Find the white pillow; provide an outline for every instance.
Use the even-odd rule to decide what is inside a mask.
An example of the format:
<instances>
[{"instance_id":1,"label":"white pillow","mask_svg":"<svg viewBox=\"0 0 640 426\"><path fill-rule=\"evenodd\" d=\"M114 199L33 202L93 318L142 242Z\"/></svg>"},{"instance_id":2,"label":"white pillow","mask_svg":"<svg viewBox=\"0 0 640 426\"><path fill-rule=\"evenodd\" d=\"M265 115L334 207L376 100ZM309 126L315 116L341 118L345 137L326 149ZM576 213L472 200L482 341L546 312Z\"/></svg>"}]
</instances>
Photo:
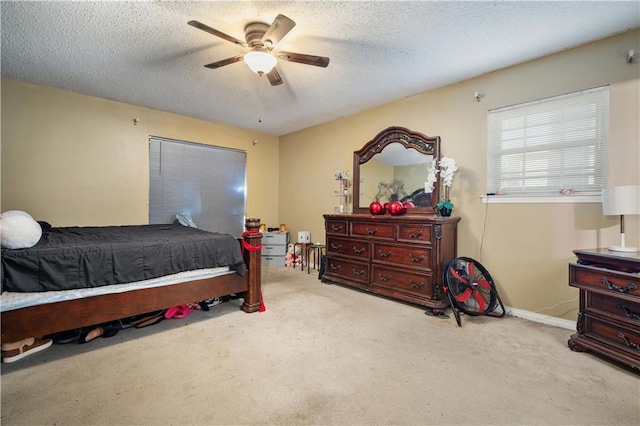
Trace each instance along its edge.
<instances>
[{"instance_id":1,"label":"white pillow","mask_svg":"<svg viewBox=\"0 0 640 426\"><path fill-rule=\"evenodd\" d=\"M28 213L21 212L25 214L16 213L16 211L3 212L0 218L0 240L2 248L16 249L33 247L38 242L42 234L42 228Z\"/></svg>"},{"instance_id":2,"label":"white pillow","mask_svg":"<svg viewBox=\"0 0 640 426\"><path fill-rule=\"evenodd\" d=\"M9 210L11 211L6 211L1 213L1 218L4 218L12 216L25 216L29 218L33 219L31 215L28 213L24 211L16 210Z\"/></svg>"}]
</instances>

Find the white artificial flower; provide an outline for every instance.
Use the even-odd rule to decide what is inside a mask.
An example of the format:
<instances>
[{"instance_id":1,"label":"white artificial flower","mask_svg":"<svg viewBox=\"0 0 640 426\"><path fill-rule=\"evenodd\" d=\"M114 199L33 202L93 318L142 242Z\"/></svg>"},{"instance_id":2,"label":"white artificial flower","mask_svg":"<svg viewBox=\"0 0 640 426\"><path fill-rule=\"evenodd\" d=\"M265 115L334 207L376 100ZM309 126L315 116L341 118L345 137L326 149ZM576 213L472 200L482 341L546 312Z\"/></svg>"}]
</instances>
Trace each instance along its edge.
<instances>
[{"instance_id":1,"label":"white artificial flower","mask_svg":"<svg viewBox=\"0 0 640 426\"><path fill-rule=\"evenodd\" d=\"M436 178L439 171L437 167L437 160L433 159L432 163L428 170L427 182L426 183L428 187L433 193L434 186L436 182Z\"/></svg>"},{"instance_id":2,"label":"white artificial flower","mask_svg":"<svg viewBox=\"0 0 640 426\"><path fill-rule=\"evenodd\" d=\"M444 180L444 184L447 188L452 185L455 172L458 170L455 160L451 158L447 157L442 157L440 161L440 174Z\"/></svg>"}]
</instances>

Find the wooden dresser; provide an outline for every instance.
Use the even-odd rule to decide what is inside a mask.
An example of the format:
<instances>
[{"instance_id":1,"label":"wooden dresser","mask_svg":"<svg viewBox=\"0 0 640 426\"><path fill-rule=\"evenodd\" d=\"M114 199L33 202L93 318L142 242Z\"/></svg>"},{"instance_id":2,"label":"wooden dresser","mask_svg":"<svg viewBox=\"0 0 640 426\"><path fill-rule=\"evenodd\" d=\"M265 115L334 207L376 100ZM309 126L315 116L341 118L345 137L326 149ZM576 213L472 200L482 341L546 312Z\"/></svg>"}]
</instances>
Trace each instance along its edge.
<instances>
[{"instance_id":1,"label":"wooden dresser","mask_svg":"<svg viewBox=\"0 0 640 426\"><path fill-rule=\"evenodd\" d=\"M578 261L569 265L569 285L580 289L580 304L577 323L577 332L568 341L569 348L575 351L588 351L599 354L640 370L640 255L636 253L614 252L607 249L595 249L591 250L574 250Z\"/></svg>"},{"instance_id":2,"label":"wooden dresser","mask_svg":"<svg viewBox=\"0 0 640 426\"><path fill-rule=\"evenodd\" d=\"M433 314L440 315L448 305L448 299L443 291L442 280L442 269L451 260L456 257L457 247L457 225L460 217L441 217L433 215L375 216L368 214L326 214L325 219L327 261L322 279L323 282L333 282L395 299L430 308Z\"/></svg>"}]
</instances>

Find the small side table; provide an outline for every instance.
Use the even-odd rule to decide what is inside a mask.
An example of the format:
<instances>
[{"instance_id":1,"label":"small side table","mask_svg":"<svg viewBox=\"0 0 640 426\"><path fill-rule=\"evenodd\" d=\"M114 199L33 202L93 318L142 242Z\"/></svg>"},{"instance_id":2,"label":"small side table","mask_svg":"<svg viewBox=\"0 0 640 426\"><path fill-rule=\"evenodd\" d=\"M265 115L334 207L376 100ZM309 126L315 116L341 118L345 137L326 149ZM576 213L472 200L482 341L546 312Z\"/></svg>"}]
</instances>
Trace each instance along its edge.
<instances>
[{"instance_id":1,"label":"small side table","mask_svg":"<svg viewBox=\"0 0 640 426\"><path fill-rule=\"evenodd\" d=\"M301 257L301 263L300 261L301 271L305 270L304 269L304 256L306 253L307 243L303 243L298 242L294 243L294 253L298 252L295 248L300 247L300 252L299 256Z\"/></svg>"},{"instance_id":2,"label":"small side table","mask_svg":"<svg viewBox=\"0 0 640 426\"><path fill-rule=\"evenodd\" d=\"M322 255L326 253L326 246L322 244L309 244L306 248L306 253L307 271L310 275L311 263L311 254L313 254L314 269L319 269L319 263L322 259Z\"/></svg>"}]
</instances>

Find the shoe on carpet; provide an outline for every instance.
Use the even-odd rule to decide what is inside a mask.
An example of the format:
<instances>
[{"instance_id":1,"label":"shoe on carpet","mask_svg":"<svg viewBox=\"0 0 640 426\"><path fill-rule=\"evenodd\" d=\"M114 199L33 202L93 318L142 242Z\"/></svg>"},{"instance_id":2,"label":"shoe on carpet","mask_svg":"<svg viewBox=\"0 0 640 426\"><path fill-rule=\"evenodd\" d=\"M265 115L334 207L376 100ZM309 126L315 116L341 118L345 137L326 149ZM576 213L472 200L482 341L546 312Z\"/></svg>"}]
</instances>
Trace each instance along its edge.
<instances>
[{"instance_id":1,"label":"shoe on carpet","mask_svg":"<svg viewBox=\"0 0 640 426\"><path fill-rule=\"evenodd\" d=\"M45 336L45 338L49 338L53 340L54 344L67 344L76 342L79 340L82 330L83 329L72 329L74 330L69 330L61 332L55 333Z\"/></svg>"},{"instance_id":2,"label":"shoe on carpet","mask_svg":"<svg viewBox=\"0 0 640 426\"><path fill-rule=\"evenodd\" d=\"M181 319L186 317L192 312L188 305L181 305L179 306L175 306L167 309L164 314L165 319L170 319L172 318L177 319Z\"/></svg>"},{"instance_id":3,"label":"shoe on carpet","mask_svg":"<svg viewBox=\"0 0 640 426\"><path fill-rule=\"evenodd\" d=\"M87 343L93 340L98 337L103 335L104 329L99 326L88 328L83 328L83 329L77 342L81 344Z\"/></svg>"},{"instance_id":4,"label":"shoe on carpet","mask_svg":"<svg viewBox=\"0 0 640 426\"><path fill-rule=\"evenodd\" d=\"M217 297L215 298L209 299L205 301L208 307L212 307L224 302L225 301L223 298L219 298Z\"/></svg>"},{"instance_id":5,"label":"shoe on carpet","mask_svg":"<svg viewBox=\"0 0 640 426\"><path fill-rule=\"evenodd\" d=\"M22 346L7 350L3 349L8 346L3 345L2 356L2 363L12 363L32 354L45 350L52 345L53 341L50 339L43 339L31 338L29 339L25 339L26 343Z\"/></svg>"},{"instance_id":6,"label":"shoe on carpet","mask_svg":"<svg viewBox=\"0 0 640 426\"><path fill-rule=\"evenodd\" d=\"M143 328L151 325L155 325L165 319L164 312L163 310L159 311L153 312L144 315L132 322L135 328Z\"/></svg>"},{"instance_id":7,"label":"shoe on carpet","mask_svg":"<svg viewBox=\"0 0 640 426\"><path fill-rule=\"evenodd\" d=\"M34 343L35 339L32 337L18 341L14 342L5 343L1 345L1 351L3 352L21 348L25 346L31 345Z\"/></svg>"},{"instance_id":8,"label":"shoe on carpet","mask_svg":"<svg viewBox=\"0 0 640 426\"><path fill-rule=\"evenodd\" d=\"M120 327L118 321L113 322L105 323L82 329L82 330L78 339L78 343L87 343L99 337L107 338L115 336L119 331Z\"/></svg>"}]
</instances>

